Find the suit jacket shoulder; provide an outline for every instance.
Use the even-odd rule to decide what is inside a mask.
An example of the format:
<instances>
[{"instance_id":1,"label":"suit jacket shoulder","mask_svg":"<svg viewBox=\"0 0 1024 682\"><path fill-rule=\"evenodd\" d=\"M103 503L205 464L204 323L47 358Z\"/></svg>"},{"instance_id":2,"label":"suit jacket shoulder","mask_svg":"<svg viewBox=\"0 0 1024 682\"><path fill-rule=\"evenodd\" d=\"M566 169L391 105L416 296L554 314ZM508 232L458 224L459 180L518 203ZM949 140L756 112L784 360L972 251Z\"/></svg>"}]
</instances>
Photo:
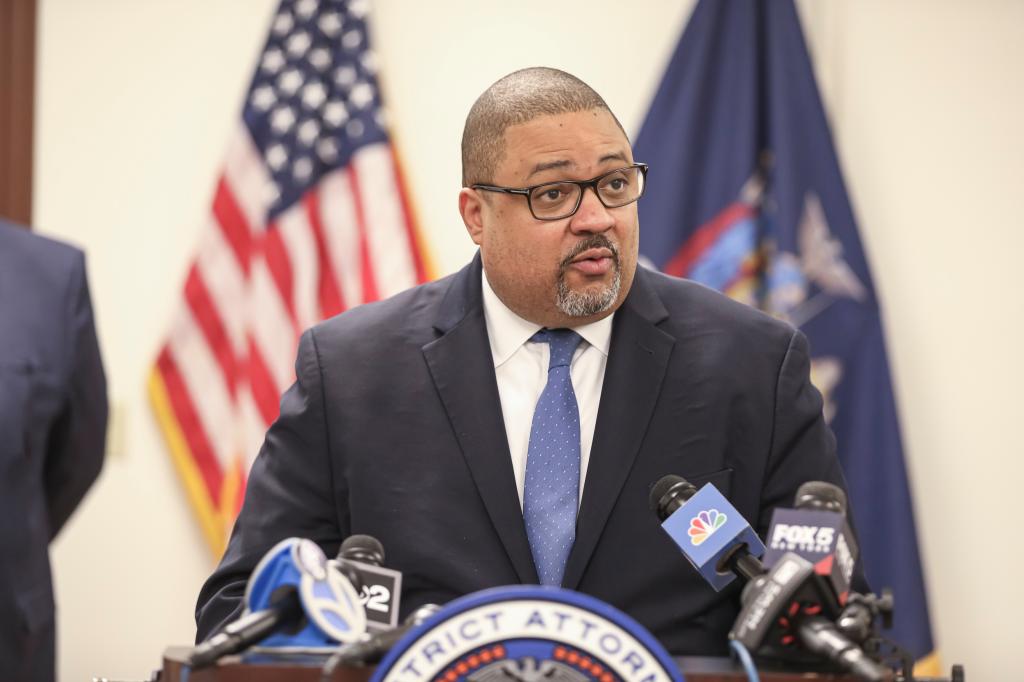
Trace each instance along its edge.
<instances>
[{"instance_id":1,"label":"suit jacket shoulder","mask_svg":"<svg viewBox=\"0 0 1024 682\"><path fill-rule=\"evenodd\" d=\"M6 322L13 322L14 318L20 323L33 325L46 324L51 334L56 308L65 313L65 302L74 287L80 284L84 268L84 255L79 249L0 221L0 301ZM60 316L58 321L64 321L66 317Z\"/></svg>"},{"instance_id":2,"label":"suit jacket shoulder","mask_svg":"<svg viewBox=\"0 0 1024 682\"><path fill-rule=\"evenodd\" d=\"M461 271L444 278L411 288L384 300L358 306L317 324L311 330L320 352L330 352L331 348L346 353L394 353L397 345L418 349L437 337L434 325L451 288L460 283L465 271Z\"/></svg>"},{"instance_id":3,"label":"suit jacket shoulder","mask_svg":"<svg viewBox=\"0 0 1024 682\"><path fill-rule=\"evenodd\" d=\"M739 344L757 339L788 345L790 338L796 331L790 324L696 282L644 269L642 278L665 306L668 312L667 320L670 328L675 329L681 326L728 330L731 339Z\"/></svg>"}]
</instances>

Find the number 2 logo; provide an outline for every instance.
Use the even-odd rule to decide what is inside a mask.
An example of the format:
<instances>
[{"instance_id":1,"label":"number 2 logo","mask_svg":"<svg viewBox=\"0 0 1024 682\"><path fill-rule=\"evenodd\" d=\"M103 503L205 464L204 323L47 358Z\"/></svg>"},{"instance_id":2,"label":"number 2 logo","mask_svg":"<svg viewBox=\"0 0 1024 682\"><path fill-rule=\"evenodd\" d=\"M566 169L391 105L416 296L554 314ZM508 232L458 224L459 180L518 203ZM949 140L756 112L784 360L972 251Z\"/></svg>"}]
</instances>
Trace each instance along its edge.
<instances>
[{"instance_id":1,"label":"number 2 logo","mask_svg":"<svg viewBox=\"0 0 1024 682\"><path fill-rule=\"evenodd\" d=\"M386 587L382 585L369 585L364 587L360 594L360 601L366 610L370 610L387 613L389 609L388 607L391 597L391 591Z\"/></svg>"}]
</instances>

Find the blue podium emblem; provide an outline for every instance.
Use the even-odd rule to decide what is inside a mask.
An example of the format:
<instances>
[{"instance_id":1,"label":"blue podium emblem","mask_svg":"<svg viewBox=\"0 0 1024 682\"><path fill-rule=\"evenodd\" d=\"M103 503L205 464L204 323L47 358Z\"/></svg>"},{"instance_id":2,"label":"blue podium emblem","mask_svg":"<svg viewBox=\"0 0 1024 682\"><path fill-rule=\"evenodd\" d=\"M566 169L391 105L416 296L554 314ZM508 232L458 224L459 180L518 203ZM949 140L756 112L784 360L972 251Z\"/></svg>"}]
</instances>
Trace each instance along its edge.
<instances>
[{"instance_id":1,"label":"blue podium emblem","mask_svg":"<svg viewBox=\"0 0 1024 682\"><path fill-rule=\"evenodd\" d=\"M683 678L667 652L650 633L628 615L592 597L560 588L533 586L509 586L475 593L453 601L401 639L377 668L370 682L589 682L683 682Z\"/></svg>"}]
</instances>

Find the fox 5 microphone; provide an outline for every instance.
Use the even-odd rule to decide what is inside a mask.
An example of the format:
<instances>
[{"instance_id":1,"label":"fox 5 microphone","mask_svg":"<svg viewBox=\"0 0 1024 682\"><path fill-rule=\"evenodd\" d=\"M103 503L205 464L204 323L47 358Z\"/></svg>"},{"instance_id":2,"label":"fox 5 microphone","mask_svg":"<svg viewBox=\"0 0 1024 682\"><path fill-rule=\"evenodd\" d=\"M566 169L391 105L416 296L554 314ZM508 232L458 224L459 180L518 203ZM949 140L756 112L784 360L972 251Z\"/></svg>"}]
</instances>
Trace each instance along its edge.
<instances>
[{"instance_id":1,"label":"fox 5 microphone","mask_svg":"<svg viewBox=\"0 0 1024 682\"><path fill-rule=\"evenodd\" d=\"M365 609L368 629L374 631L388 631L394 629L398 623L402 581L402 572L384 567L385 554L382 544L374 537L367 535L352 535L345 539L340 548L337 559L333 562L347 572L353 573L358 581L359 600Z\"/></svg>"},{"instance_id":2,"label":"fox 5 microphone","mask_svg":"<svg viewBox=\"0 0 1024 682\"><path fill-rule=\"evenodd\" d=\"M652 487L649 499L651 508L662 522L662 527L704 579L718 592L735 579L737 575L749 580L765 572L758 558L766 550L760 539L742 516L712 484L706 484L699 490L680 476L666 475Z\"/></svg>"},{"instance_id":3,"label":"fox 5 microphone","mask_svg":"<svg viewBox=\"0 0 1024 682\"><path fill-rule=\"evenodd\" d=\"M794 509L775 509L767 537L768 547L763 559L766 567L773 567L785 553L792 552L811 562L817 575L822 576L830 587L841 607L847 603L858 547L848 523L846 494L839 487L826 482L812 481L802 485L796 493Z\"/></svg>"},{"instance_id":4,"label":"fox 5 microphone","mask_svg":"<svg viewBox=\"0 0 1024 682\"><path fill-rule=\"evenodd\" d=\"M242 616L219 633L194 648L190 657L190 667L197 669L211 665L224 656L237 653L257 644L266 649L307 648L324 648L357 641L366 632L366 617L355 588L341 570L326 558L320 547L308 539L290 538L277 543L261 560L254 570L247 585L244 599L245 609Z\"/></svg>"}]
</instances>

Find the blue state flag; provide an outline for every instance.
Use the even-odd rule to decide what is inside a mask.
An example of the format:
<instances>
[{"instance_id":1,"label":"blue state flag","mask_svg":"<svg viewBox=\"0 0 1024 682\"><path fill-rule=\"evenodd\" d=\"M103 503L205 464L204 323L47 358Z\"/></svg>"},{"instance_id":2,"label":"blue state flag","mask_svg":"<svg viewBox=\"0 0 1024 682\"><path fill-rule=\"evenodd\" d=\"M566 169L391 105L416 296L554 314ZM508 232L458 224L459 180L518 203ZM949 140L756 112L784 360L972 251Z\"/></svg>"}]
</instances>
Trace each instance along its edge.
<instances>
[{"instance_id":1,"label":"blue state flag","mask_svg":"<svg viewBox=\"0 0 1024 682\"><path fill-rule=\"evenodd\" d=\"M794 4L789 0L699 1L670 62L635 145L635 158L651 165L648 189L640 205L642 257L662 271L696 280L789 321L808 335L813 356L811 377L825 398L825 413L836 436L848 484L867 577L874 589L891 586L897 601L892 638L920 659L932 653L933 645L912 508L877 298L841 174Z\"/></svg>"}]
</instances>

